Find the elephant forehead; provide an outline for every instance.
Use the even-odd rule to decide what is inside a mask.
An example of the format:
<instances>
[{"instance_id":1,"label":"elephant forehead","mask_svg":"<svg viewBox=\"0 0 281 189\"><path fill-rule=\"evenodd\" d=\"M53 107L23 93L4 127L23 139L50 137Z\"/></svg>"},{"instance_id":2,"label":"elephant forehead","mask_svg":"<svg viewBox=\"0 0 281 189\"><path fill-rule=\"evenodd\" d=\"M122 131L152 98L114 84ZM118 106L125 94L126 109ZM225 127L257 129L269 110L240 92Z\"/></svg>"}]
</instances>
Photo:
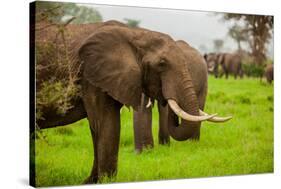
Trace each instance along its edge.
<instances>
[{"instance_id":1,"label":"elephant forehead","mask_svg":"<svg viewBox=\"0 0 281 189\"><path fill-rule=\"evenodd\" d=\"M171 61L179 60L184 61L185 55L185 54L178 46L171 44L167 45L167 48L163 49L162 52L162 53L165 57L166 58Z\"/></svg>"}]
</instances>

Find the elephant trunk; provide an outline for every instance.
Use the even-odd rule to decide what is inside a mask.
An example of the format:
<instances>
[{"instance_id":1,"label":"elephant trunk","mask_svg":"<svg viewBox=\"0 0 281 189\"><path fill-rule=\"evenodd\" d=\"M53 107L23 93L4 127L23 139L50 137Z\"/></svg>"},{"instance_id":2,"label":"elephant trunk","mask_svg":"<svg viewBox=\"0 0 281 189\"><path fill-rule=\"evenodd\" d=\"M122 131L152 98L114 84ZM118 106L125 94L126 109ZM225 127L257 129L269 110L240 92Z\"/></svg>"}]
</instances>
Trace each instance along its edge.
<instances>
[{"instance_id":1,"label":"elephant trunk","mask_svg":"<svg viewBox=\"0 0 281 189\"><path fill-rule=\"evenodd\" d=\"M177 79L172 81L170 80L165 80L165 78L175 78L173 77L168 77L168 75L164 76L162 81L166 84L163 87L163 94L166 100L168 100L169 105L168 122L168 130L171 137L178 141L188 140L186 139L195 138L193 139L199 138L200 131L200 127L201 121L190 121L182 119L181 123L179 124L177 115L180 115L174 109L169 102L170 99L174 100L182 110L186 113L199 118L199 106L198 101L188 69L185 69L178 73L177 74Z\"/></svg>"}]
</instances>

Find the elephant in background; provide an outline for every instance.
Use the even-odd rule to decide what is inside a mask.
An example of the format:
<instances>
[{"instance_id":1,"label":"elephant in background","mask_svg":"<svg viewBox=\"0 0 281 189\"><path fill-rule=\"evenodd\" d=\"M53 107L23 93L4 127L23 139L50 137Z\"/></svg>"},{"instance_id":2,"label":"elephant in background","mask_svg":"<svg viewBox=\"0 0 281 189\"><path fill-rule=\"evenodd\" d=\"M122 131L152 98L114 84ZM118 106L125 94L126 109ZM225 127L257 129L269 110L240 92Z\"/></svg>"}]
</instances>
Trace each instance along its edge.
<instances>
[{"instance_id":1,"label":"elephant in background","mask_svg":"<svg viewBox=\"0 0 281 189\"><path fill-rule=\"evenodd\" d=\"M241 55L238 53L221 53L213 54L215 53L212 53L204 55L204 57L206 61L208 66L210 66L209 70L213 71L214 74L216 78L218 77L222 77L224 74L226 79L228 78L229 74L233 75L236 80L237 76L240 76L240 78L243 78L242 59ZM221 74L220 71L220 66L221 68Z\"/></svg>"},{"instance_id":2,"label":"elephant in background","mask_svg":"<svg viewBox=\"0 0 281 189\"><path fill-rule=\"evenodd\" d=\"M220 65L216 62L218 62L218 54L214 53L210 53L208 54L204 54L204 56L203 56L205 60L207 67L209 75L210 74L214 74L215 77L218 77L218 65Z\"/></svg>"},{"instance_id":3,"label":"elephant in background","mask_svg":"<svg viewBox=\"0 0 281 189\"><path fill-rule=\"evenodd\" d=\"M274 79L274 71L273 64L268 64L265 68L264 73L265 79L266 77L267 82L271 84Z\"/></svg>"},{"instance_id":4,"label":"elephant in background","mask_svg":"<svg viewBox=\"0 0 281 189\"><path fill-rule=\"evenodd\" d=\"M201 113L203 114L204 107L205 105L208 87L208 79L207 66L203 58L199 52L184 41L180 40L176 41L176 45L182 50L186 59L191 59L192 56L192 61L187 61L186 68L189 71L194 89L195 95L196 95ZM135 149L137 153L141 152L144 149L153 147L152 122L152 104L147 96L143 95L141 107L138 111L134 111L134 129L135 145ZM164 105L158 102L159 123L158 140L159 144L170 144L169 130L168 126L172 120L177 122L169 110L168 105ZM224 122L232 118L230 117L226 117L224 118L216 116L208 120L215 122ZM200 129L190 138L195 140L199 140L200 136Z\"/></svg>"}]
</instances>

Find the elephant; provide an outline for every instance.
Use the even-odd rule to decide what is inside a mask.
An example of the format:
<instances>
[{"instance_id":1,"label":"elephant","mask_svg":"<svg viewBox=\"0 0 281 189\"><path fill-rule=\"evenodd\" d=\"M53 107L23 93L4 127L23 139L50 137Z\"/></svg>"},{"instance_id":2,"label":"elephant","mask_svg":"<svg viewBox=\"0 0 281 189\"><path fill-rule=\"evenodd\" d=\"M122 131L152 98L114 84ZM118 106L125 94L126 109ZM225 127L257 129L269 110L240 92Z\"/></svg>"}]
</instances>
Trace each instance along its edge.
<instances>
[{"instance_id":1,"label":"elephant","mask_svg":"<svg viewBox=\"0 0 281 189\"><path fill-rule=\"evenodd\" d=\"M240 76L240 78L243 78L242 59L242 58L239 53L218 53L216 54L212 53L204 56L208 66L210 66L209 70L213 71L214 74L216 78L218 77L222 77L225 73L225 78L228 79L229 74L235 75L234 76L235 80L237 77L238 76ZM221 66L222 71L220 74L219 72Z\"/></svg>"},{"instance_id":2,"label":"elephant","mask_svg":"<svg viewBox=\"0 0 281 189\"><path fill-rule=\"evenodd\" d=\"M214 74L216 78L218 75L218 67L217 69L218 65L217 63L218 59L218 54L214 53L207 53L209 54L204 54L204 56L203 56L205 60L207 67L209 75L210 74ZM215 71L217 72L214 72Z\"/></svg>"},{"instance_id":3,"label":"elephant","mask_svg":"<svg viewBox=\"0 0 281 189\"><path fill-rule=\"evenodd\" d=\"M207 65L200 53L183 40L179 40L175 43L182 51L187 59L193 57L192 61L188 61L186 69L191 70L190 75L198 102L200 110L204 110L208 88L208 78ZM154 104L149 101L149 97L143 95L142 98L141 109L138 111L134 110L134 127L135 145L135 149L138 154L144 149L153 147L152 124L152 105ZM159 144L170 144L170 140L168 126L169 109L167 105L163 105L158 102L159 123L158 140ZM231 117L220 118L217 116L208 121L219 122L223 122L228 121ZM190 138L195 140L199 140L200 136L200 129Z\"/></svg>"},{"instance_id":4,"label":"elephant","mask_svg":"<svg viewBox=\"0 0 281 189\"><path fill-rule=\"evenodd\" d=\"M105 176L111 177L116 175L117 168L120 134L120 110L123 105L130 107L138 111L141 107L143 94L153 100L157 100L160 105L167 106L168 115L167 128L170 136L176 140L182 141L199 137L201 122L214 119L217 114L208 114L201 111L202 105L196 94L197 83L193 83L191 74L196 74L196 70L191 70L188 65L203 60L191 47L186 55L177 44L169 35L155 31L142 28L129 28L125 24L115 21L102 22L102 23L82 25L69 25L68 29L72 31L71 34L72 41L69 50L72 54L73 63L72 67L79 68L79 79L77 83L81 84L81 95L73 101L73 107L64 114L59 116L55 111L47 110L43 112L44 119L37 122L38 127L42 129L66 125L75 122L84 118L88 119L90 129L94 148L94 160L92 169L90 175L83 183L95 183L101 180ZM204 90L206 83L203 83L201 90ZM178 116L183 120L178 124ZM40 86L40 81L37 81L36 85ZM201 98L205 98L204 93ZM45 34L40 36L44 38ZM47 31L48 34L52 33Z\"/></svg>"},{"instance_id":5,"label":"elephant","mask_svg":"<svg viewBox=\"0 0 281 189\"><path fill-rule=\"evenodd\" d=\"M273 64L269 64L265 67L264 74L264 75L268 83L271 84L274 78L274 75Z\"/></svg>"}]
</instances>

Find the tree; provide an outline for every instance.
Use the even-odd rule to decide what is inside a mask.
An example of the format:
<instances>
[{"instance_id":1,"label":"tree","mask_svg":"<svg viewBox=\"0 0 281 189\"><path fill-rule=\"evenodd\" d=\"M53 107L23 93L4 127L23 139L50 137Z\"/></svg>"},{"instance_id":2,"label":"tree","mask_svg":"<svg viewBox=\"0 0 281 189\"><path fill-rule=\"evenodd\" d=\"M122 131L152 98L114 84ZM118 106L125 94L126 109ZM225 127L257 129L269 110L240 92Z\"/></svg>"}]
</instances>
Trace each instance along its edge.
<instances>
[{"instance_id":1,"label":"tree","mask_svg":"<svg viewBox=\"0 0 281 189\"><path fill-rule=\"evenodd\" d=\"M74 3L49 2L42 1L38 1L36 4L36 12L38 13L36 16L36 22L44 20L51 23L56 23L58 24L63 23L72 18L74 18L72 22L71 23L75 24L94 23L100 21L102 21L102 17L100 13L96 10L92 8L87 7L78 5Z\"/></svg>"},{"instance_id":2,"label":"tree","mask_svg":"<svg viewBox=\"0 0 281 189\"><path fill-rule=\"evenodd\" d=\"M64 5L64 11L65 15L66 16L62 17L62 20L68 17L75 17L75 18L72 23L75 24L80 24L93 23L102 21L102 17L100 13L96 10L95 9L84 6L79 6L73 3L66 3L65 7Z\"/></svg>"},{"instance_id":3,"label":"tree","mask_svg":"<svg viewBox=\"0 0 281 189\"><path fill-rule=\"evenodd\" d=\"M225 20L229 20L244 21L245 25L244 31L247 32L248 36L248 42L251 49L251 54L255 57L255 61L258 65L262 65L264 62L266 58L266 45L269 41L271 38L273 34L273 16L250 15L247 15L237 14L228 13L223 15Z\"/></svg>"},{"instance_id":4,"label":"tree","mask_svg":"<svg viewBox=\"0 0 281 189\"><path fill-rule=\"evenodd\" d=\"M73 104L79 95L81 85L78 83L80 68L73 65L78 62L72 59L73 54L71 45L72 37L75 32L67 27L70 24L93 23L102 20L101 15L94 9L83 6L79 6L73 3L65 3L43 2L36 2L35 23L35 27L33 28L35 31L35 54L36 62L35 66L36 72L36 121L44 119L43 110L48 108L63 116L69 109L73 108ZM80 26L76 26L78 29Z\"/></svg>"},{"instance_id":5,"label":"tree","mask_svg":"<svg viewBox=\"0 0 281 189\"><path fill-rule=\"evenodd\" d=\"M123 19L127 22L126 24L130 27L139 27L139 25L141 21L127 18Z\"/></svg>"},{"instance_id":6,"label":"tree","mask_svg":"<svg viewBox=\"0 0 281 189\"><path fill-rule=\"evenodd\" d=\"M247 36L248 38L247 32L240 26L236 24L234 25L230 28L230 29L228 33L230 37L234 39L237 42L238 48L239 51L243 50L241 48L241 42L246 41L247 41Z\"/></svg>"},{"instance_id":7,"label":"tree","mask_svg":"<svg viewBox=\"0 0 281 189\"><path fill-rule=\"evenodd\" d=\"M216 52L222 51L221 50L224 44L224 41L221 39L216 39L212 42L214 43L214 48Z\"/></svg>"}]
</instances>

